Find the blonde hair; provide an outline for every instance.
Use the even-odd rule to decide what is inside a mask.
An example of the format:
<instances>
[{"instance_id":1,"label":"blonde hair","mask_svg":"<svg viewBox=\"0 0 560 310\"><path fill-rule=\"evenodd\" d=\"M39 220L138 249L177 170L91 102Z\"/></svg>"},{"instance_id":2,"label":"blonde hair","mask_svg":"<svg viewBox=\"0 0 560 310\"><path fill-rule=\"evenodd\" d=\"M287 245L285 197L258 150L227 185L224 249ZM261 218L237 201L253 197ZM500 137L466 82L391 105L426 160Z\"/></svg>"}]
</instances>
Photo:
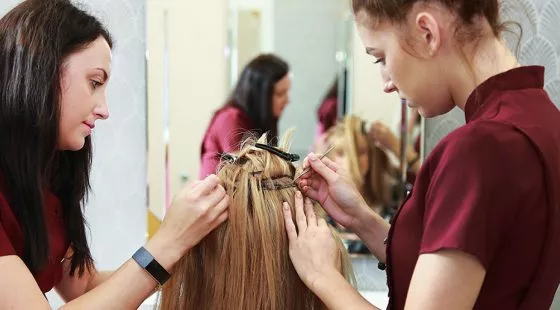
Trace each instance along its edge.
<instances>
[{"instance_id":1,"label":"blonde hair","mask_svg":"<svg viewBox=\"0 0 560 310\"><path fill-rule=\"evenodd\" d=\"M362 128L364 122L358 117L350 114L328 131L327 140L327 144L334 147L333 151L329 154L330 159L334 160L334 156L341 153L345 155L345 168L349 173L354 183L360 190L362 194L370 206L378 205L387 206L390 202L388 181L390 181L391 171L390 164L387 156L384 151L374 145L364 132ZM359 164L359 151L360 147L366 147L368 151L368 170L364 178L362 177L361 168Z\"/></svg>"},{"instance_id":2,"label":"blonde hair","mask_svg":"<svg viewBox=\"0 0 560 310\"><path fill-rule=\"evenodd\" d=\"M296 188L293 180L296 169L294 165L267 151L255 147L256 142L266 144L266 138L264 134L258 141L252 139L245 142L240 152L221 161L218 176L231 200L229 208L229 219L205 238L183 258L174 269L172 277L164 287L161 302L161 309L168 310L175 309L192 310L197 309L271 309L275 310L286 309L324 309L323 304L304 284L298 276L291 262L288 252L289 248L282 211L282 202L287 201L293 207ZM340 250L341 272L348 280L353 280L349 258L340 239L332 230ZM288 146L289 134L281 141L279 149L286 150Z\"/></svg>"}]
</instances>

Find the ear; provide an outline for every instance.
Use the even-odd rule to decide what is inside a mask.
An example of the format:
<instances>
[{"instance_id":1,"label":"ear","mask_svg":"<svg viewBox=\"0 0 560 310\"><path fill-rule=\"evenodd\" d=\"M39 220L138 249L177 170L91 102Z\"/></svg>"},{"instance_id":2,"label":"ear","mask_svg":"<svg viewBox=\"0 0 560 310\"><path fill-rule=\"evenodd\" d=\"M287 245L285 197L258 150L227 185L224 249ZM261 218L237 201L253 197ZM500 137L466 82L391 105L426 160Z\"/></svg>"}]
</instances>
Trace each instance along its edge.
<instances>
[{"instance_id":1,"label":"ear","mask_svg":"<svg viewBox=\"0 0 560 310\"><path fill-rule=\"evenodd\" d=\"M441 45L441 37L442 33L440 30L439 25L437 21L432 14L425 12L420 12L416 17L415 24L416 28L420 31L421 37L420 42L424 49L430 57L432 57L437 54Z\"/></svg>"}]
</instances>

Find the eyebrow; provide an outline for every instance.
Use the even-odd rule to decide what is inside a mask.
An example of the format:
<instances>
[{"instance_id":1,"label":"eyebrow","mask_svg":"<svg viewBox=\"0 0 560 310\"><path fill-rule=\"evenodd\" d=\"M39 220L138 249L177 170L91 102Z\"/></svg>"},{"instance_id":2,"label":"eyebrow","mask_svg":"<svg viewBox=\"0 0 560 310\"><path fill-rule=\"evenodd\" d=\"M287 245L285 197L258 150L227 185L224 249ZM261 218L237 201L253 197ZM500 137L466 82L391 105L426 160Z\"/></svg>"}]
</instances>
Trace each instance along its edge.
<instances>
[{"instance_id":1,"label":"eyebrow","mask_svg":"<svg viewBox=\"0 0 560 310\"><path fill-rule=\"evenodd\" d=\"M376 51L376 48L370 47L366 47L365 50L367 54L372 55L372 53Z\"/></svg>"}]
</instances>

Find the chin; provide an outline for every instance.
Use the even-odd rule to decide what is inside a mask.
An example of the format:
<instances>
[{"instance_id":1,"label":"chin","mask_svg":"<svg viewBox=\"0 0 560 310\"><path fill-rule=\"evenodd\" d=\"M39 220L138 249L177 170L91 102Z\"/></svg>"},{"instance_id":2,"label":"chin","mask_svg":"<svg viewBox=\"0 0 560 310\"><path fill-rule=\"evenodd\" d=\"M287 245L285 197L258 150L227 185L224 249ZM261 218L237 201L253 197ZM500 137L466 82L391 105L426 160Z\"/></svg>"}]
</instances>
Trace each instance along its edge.
<instances>
[{"instance_id":1,"label":"chin","mask_svg":"<svg viewBox=\"0 0 560 310\"><path fill-rule=\"evenodd\" d=\"M82 138L81 140L71 141L67 141L59 143L59 150L66 151L78 151L82 149L84 147L85 143L85 139Z\"/></svg>"}]
</instances>

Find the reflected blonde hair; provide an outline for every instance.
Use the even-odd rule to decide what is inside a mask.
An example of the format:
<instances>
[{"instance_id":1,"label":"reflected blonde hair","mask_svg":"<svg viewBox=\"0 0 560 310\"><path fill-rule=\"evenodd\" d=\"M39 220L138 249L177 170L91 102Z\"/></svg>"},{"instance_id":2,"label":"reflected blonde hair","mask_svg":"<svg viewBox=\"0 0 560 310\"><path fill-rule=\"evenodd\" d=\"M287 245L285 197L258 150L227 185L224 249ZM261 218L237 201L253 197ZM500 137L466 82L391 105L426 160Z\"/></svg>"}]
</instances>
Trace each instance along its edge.
<instances>
[{"instance_id":1,"label":"reflected blonde hair","mask_svg":"<svg viewBox=\"0 0 560 310\"><path fill-rule=\"evenodd\" d=\"M293 180L296 169L294 165L269 152L255 147L256 142L267 144L264 134L258 141L251 139L245 142L240 151L228 160L221 160L218 176L231 200L229 208L229 219L206 237L183 258L174 269L172 277L163 288L161 308L165 310L225 309L229 310L264 309L282 310L287 309L326 309L319 299L307 288L297 275L289 257L289 247L282 210L282 204L285 200L293 207L296 190ZM354 281L348 256L340 239L333 230L340 252L340 271L347 279ZM281 150L288 150L289 133L279 144Z\"/></svg>"},{"instance_id":2,"label":"reflected blonde hair","mask_svg":"<svg viewBox=\"0 0 560 310\"><path fill-rule=\"evenodd\" d=\"M336 154L345 154L345 168L349 173L354 183L360 190L369 205L372 206L378 205L387 206L390 202L389 188L388 183L391 179L391 167L387 156L383 150L375 146L363 131L363 121L358 117L350 114L328 131L327 136L327 143L329 147L334 146L333 151L329 154L329 158L333 161ZM363 179L359 164L359 150L362 146L368 149L368 171Z\"/></svg>"}]
</instances>

